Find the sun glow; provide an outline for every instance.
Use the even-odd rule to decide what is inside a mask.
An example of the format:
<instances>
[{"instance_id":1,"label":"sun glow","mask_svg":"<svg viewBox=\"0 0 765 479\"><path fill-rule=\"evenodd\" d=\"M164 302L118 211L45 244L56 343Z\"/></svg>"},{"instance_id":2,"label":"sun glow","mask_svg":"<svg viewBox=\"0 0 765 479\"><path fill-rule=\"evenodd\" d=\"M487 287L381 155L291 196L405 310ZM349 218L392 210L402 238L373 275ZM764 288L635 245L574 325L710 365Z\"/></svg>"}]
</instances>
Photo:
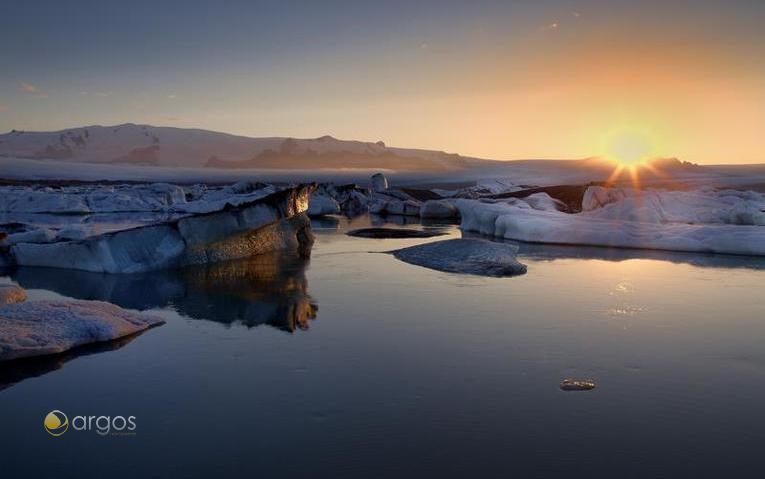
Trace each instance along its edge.
<instances>
[{"instance_id":1,"label":"sun glow","mask_svg":"<svg viewBox=\"0 0 765 479\"><path fill-rule=\"evenodd\" d=\"M658 169L653 161L660 157L663 143L657 135L651 129L632 126L620 126L613 128L601 137L599 152L600 158L614 163L614 170L606 182L610 185L622 181L626 178L632 184L633 188L639 189L641 185L641 171L655 177L666 177L665 173Z\"/></svg>"},{"instance_id":2,"label":"sun glow","mask_svg":"<svg viewBox=\"0 0 765 479\"><path fill-rule=\"evenodd\" d=\"M600 148L600 156L605 159L612 161L618 165L626 167L632 167L644 164L657 157L657 143L655 138L650 131L643 129L628 127L620 127L611 130L603 136Z\"/></svg>"}]
</instances>

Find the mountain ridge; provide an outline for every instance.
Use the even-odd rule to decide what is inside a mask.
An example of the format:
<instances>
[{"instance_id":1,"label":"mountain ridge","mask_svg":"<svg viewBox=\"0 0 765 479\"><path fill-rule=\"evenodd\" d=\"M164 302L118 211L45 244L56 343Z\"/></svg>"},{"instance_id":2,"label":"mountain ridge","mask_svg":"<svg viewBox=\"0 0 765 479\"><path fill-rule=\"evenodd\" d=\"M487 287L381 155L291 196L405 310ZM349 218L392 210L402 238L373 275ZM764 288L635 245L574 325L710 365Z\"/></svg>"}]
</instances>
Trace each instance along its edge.
<instances>
[{"instance_id":1,"label":"mountain ridge","mask_svg":"<svg viewBox=\"0 0 765 479\"><path fill-rule=\"evenodd\" d=\"M53 131L24 131L16 130L0 135L0 156L30 159L49 159L76 162L152 166L283 169L366 168L395 169L405 171L457 171L480 165L493 164L494 160L479 159L435 150L389 147L383 141L371 142L339 139L326 135L315 138L271 137L251 137L194 128L182 128L126 123L112 126L93 125Z\"/></svg>"}]
</instances>

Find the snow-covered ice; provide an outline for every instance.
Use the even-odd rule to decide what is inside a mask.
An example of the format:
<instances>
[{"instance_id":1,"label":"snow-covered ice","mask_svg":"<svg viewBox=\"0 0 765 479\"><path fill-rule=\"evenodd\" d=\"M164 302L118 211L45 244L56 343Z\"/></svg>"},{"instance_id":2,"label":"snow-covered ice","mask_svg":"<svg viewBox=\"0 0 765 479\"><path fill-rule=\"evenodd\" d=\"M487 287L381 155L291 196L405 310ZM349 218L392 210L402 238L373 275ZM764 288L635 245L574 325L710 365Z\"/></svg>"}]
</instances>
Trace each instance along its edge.
<instances>
[{"instance_id":1,"label":"snow-covered ice","mask_svg":"<svg viewBox=\"0 0 765 479\"><path fill-rule=\"evenodd\" d=\"M0 361L59 353L78 346L120 338L165 323L162 319L151 315L134 313L109 303L98 301L49 300L43 301L22 302L0 306Z\"/></svg>"},{"instance_id":2,"label":"snow-covered ice","mask_svg":"<svg viewBox=\"0 0 765 479\"><path fill-rule=\"evenodd\" d=\"M626 189L622 188L607 188L595 186L587 188L582 203L582 210L591 216L603 219L620 219L633 221L661 223L717 224L752 225L765 226L765 194L750 191L705 189L688 191L675 190L671 191Z\"/></svg>"},{"instance_id":3,"label":"snow-covered ice","mask_svg":"<svg viewBox=\"0 0 765 479\"><path fill-rule=\"evenodd\" d=\"M487 235L528 242L655 249L677 251L765 256L765 231L764 225L765 195L754 192L697 190L693 191L627 190L610 190L591 186L585 194L582 213L567 214L549 208L546 201L542 203L543 208L535 209L526 199L488 203L475 200L460 199L455 201L462 218L461 229Z\"/></svg>"}]
</instances>

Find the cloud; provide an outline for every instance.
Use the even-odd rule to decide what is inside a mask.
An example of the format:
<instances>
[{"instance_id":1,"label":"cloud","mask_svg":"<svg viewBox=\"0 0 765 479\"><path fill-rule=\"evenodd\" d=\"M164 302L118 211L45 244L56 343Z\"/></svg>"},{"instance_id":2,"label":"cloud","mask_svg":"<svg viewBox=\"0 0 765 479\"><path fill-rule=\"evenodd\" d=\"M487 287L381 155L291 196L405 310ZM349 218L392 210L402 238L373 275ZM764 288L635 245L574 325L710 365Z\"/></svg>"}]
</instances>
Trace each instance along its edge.
<instances>
[{"instance_id":1,"label":"cloud","mask_svg":"<svg viewBox=\"0 0 765 479\"><path fill-rule=\"evenodd\" d=\"M545 25L540 29L543 31L551 31L556 30L560 27L560 23L556 21Z\"/></svg>"},{"instance_id":2,"label":"cloud","mask_svg":"<svg viewBox=\"0 0 765 479\"><path fill-rule=\"evenodd\" d=\"M156 118L159 120L157 121L162 122L183 123L188 123L191 121L190 119L185 117L171 116L161 116Z\"/></svg>"},{"instance_id":3,"label":"cloud","mask_svg":"<svg viewBox=\"0 0 765 479\"><path fill-rule=\"evenodd\" d=\"M98 91L94 92L85 91L81 91L79 95L86 96L107 97L113 95L113 92L109 91L109 92Z\"/></svg>"},{"instance_id":4,"label":"cloud","mask_svg":"<svg viewBox=\"0 0 765 479\"><path fill-rule=\"evenodd\" d=\"M36 86L32 84L24 82L20 82L19 89L22 93L32 96L34 98L48 98L48 94L42 91Z\"/></svg>"},{"instance_id":5,"label":"cloud","mask_svg":"<svg viewBox=\"0 0 765 479\"><path fill-rule=\"evenodd\" d=\"M22 82L21 81L19 88L19 90L25 93L33 94L38 92L38 88L34 85L28 83Z\"/></svg>"},{"instance_id":6,"label":"cloud","mask_svg":"<svg viewBox=\"0 0 765 479\"><path fill-rule=\"evenodd\" d=\"M166 96L168 97L166 98L173 100L171 99L176 99L177 97L177 95L175 94L170 94Z\"/></svg>"},{"instance_id":7,"label":"cloud","mask_svg":"<svg viewBox=\"0 0 765 479\"><path fill-rule=\"evenodd\" d=\"M576 11L575 11L571 13L573 14L572 15L577 18L581 16L581 13Z\"/></svg>"}]
</instances>

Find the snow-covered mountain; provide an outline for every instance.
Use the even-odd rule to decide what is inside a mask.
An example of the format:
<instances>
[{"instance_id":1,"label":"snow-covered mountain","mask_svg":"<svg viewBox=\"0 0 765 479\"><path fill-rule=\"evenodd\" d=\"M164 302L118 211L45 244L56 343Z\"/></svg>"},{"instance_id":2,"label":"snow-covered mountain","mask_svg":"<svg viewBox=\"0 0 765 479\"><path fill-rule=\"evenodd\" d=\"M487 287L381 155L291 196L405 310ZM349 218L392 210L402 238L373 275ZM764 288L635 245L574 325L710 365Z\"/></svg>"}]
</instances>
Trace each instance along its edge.
<instances>
[{"instance_id":1,"label":"snow-covered mountain","mask_svg":"<svg viewBox=\"0 0 765 479\"><path fill-rule=\"evenodd\" d=\"M197 129L188 129L130 124L113 126L90 126L51 132L29 132L16 130L0 135L0 156L21 158L50 159L75 162L194 167L284 169L335 169L372 168L402 171L457 171L491 162L438 151L386 147L383 142L366 142L341 140L328 136L312 139L283 138L279 137L253 138Z\"/></svg>"}]
</instances>

